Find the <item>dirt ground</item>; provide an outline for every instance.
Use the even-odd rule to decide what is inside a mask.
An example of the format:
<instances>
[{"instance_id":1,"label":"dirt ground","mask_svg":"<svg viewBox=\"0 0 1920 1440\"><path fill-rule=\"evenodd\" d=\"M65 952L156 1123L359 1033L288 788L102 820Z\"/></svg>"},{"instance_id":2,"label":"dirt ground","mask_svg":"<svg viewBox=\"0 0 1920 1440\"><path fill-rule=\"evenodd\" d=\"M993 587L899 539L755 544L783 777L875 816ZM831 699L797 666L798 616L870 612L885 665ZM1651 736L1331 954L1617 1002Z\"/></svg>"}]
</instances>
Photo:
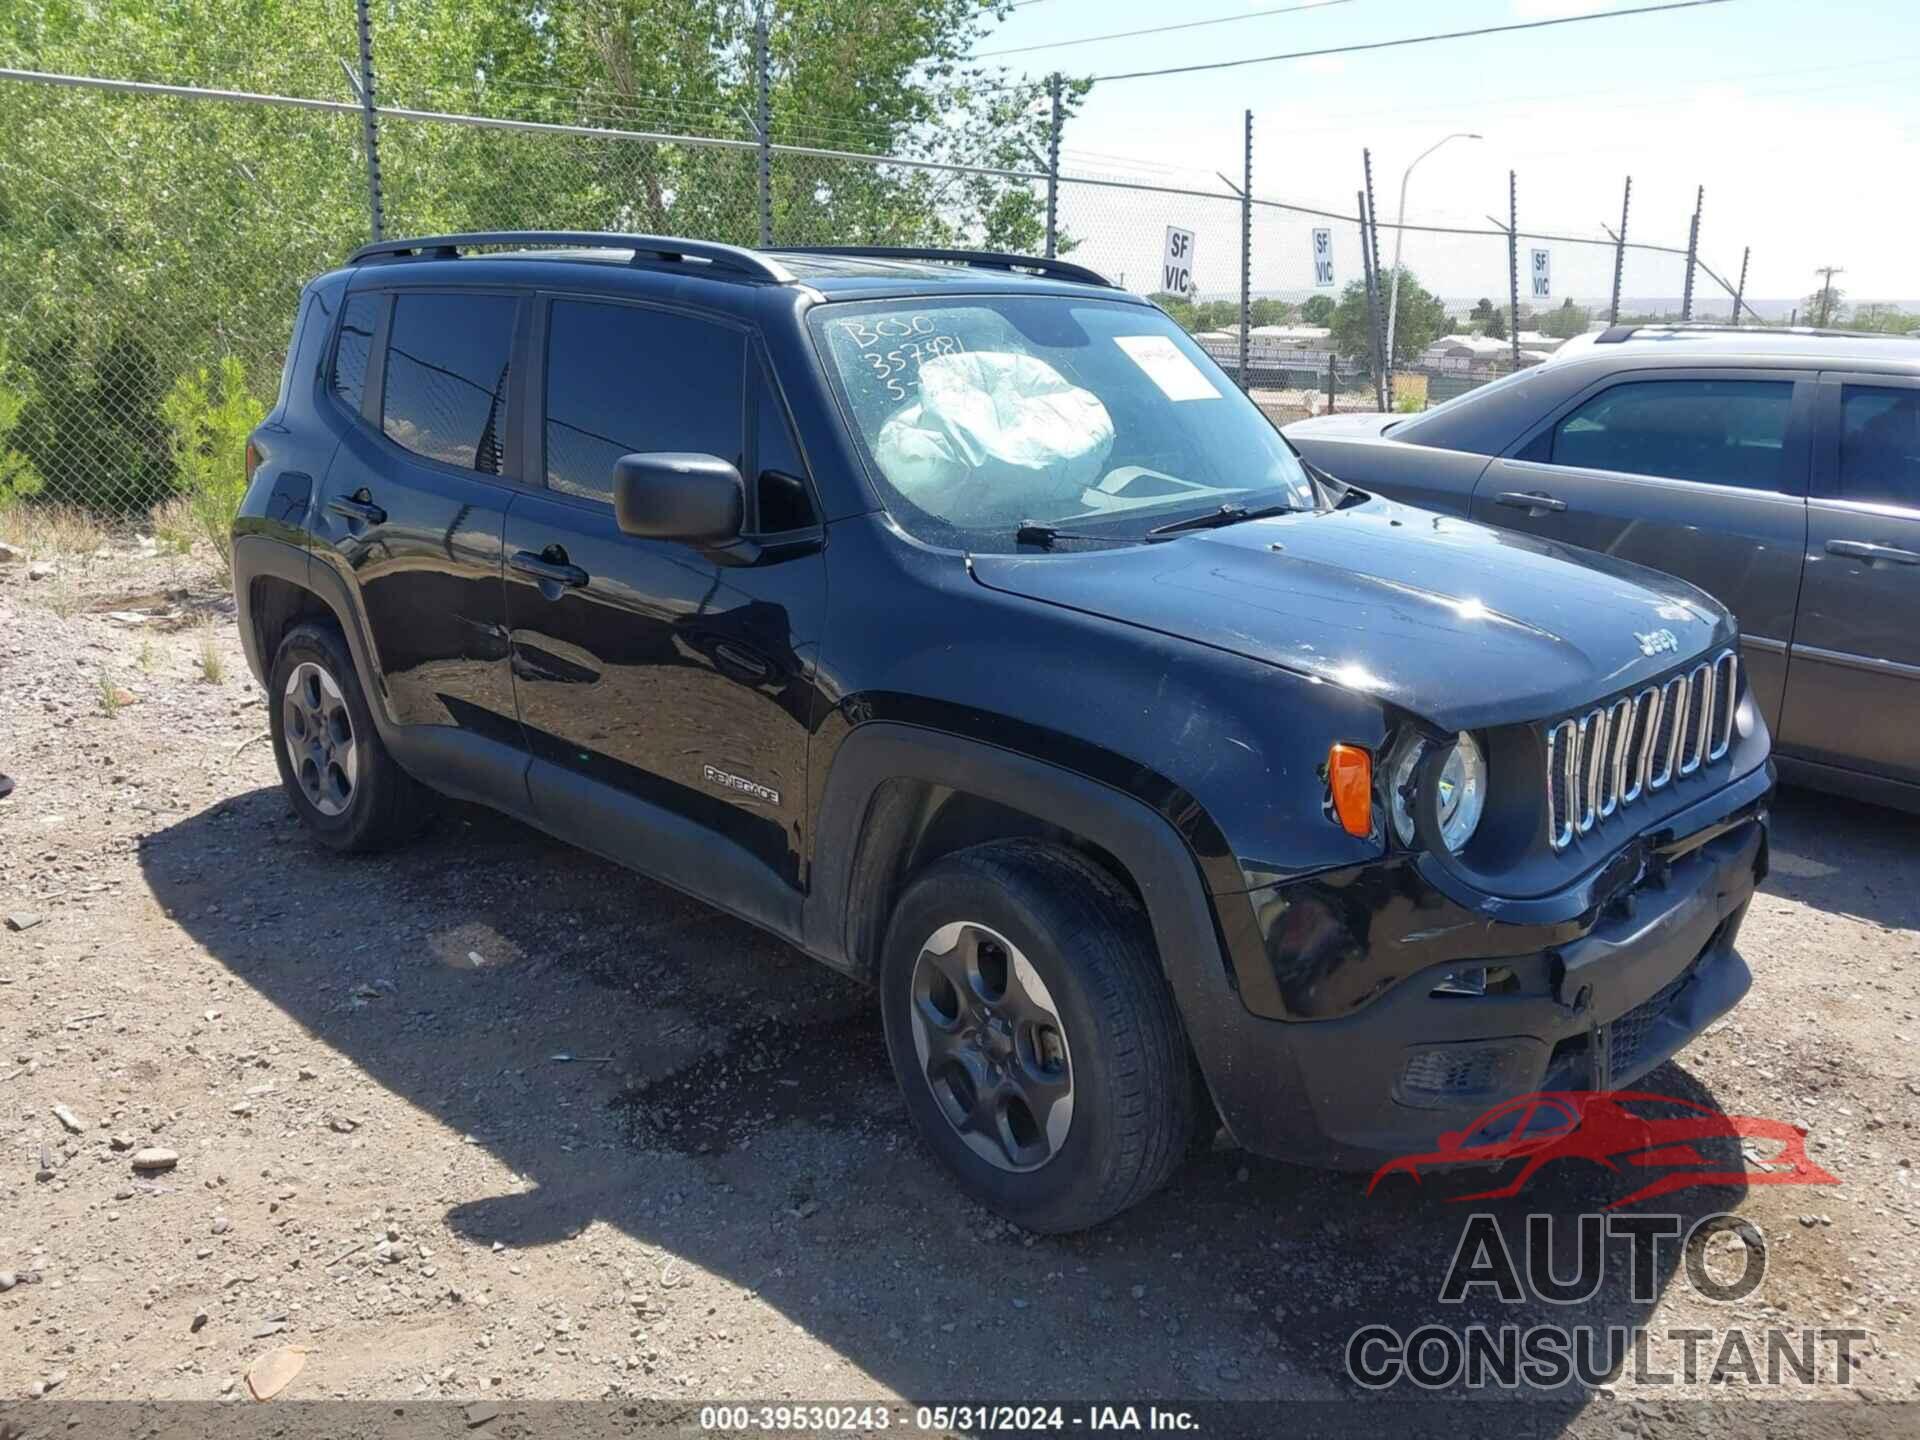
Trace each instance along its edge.
<instances>
[{"instance_id":1,"label":"dirt ground","mask_svg":"<svg viewBox=\"0 0 1920 1440\"><path fill-rule=\"evenodd\" d=\"M30 579L27 560L0 563L0 765L20 786L0 812L0 1284L0 1397L242 1399L248 1364L281 1346L305 1351L288 1398L1197 1399L1350 1397L1344 1344L1359 1324L1459 1320L1437 1296L1467 1212L1454 1179L1366 1191L1366 1177L1317 1173L1215 1147L1145 1206L1088 1235L1023 1235L957 1197L909 1133L867 995L748 926L486 812L452 805L412 847L382 858L336 859L307 841L279 793L263 707L209 564L120 548ZM1667 1386L1626 1373L1578 1401L1632 1410L1620 1434L1654 1433L1676 1397L1920 1398L1915 1123L1920 1114L1920 822L1791 791L1778 802L1772 873L1741 940L1757 981L1747 1002L1644 1087L1802 1125L1835 1187L1734 1185L1674 1197L1684 1215L1735 1210L1765 1233L1770 1264L1761 1289L1731 1306L1703 1299L1668 1252L1653 1305L1634 1301L1624 1265L1582 1306L1469 1306L1487 1324L1567 1319L1650 1327L1658 1360L1673 1327L1851 1327L1866 1331L1849 1384L1755 1386L1737 1373ZM1617 1177L1571 1165L1490 1209L1516 1227L1529 1209L1572 1215L1618 1198ZM153 1146L177 1153L173 1169L136 1173L132 1156Z\"/></svg>"}]
</instances>

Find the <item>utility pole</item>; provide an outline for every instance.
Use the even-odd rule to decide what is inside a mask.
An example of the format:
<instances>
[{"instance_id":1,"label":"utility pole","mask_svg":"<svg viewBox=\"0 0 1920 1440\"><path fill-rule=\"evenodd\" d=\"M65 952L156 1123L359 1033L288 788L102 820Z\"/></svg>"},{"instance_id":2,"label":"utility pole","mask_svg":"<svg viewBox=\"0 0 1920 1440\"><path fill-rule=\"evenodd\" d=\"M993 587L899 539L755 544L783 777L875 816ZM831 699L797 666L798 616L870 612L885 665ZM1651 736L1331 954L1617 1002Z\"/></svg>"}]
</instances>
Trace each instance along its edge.
<instances>
[{"instance_id":1,"label":"utility pole","mask_svg":"<svg viewBox=\"0 0 1920 1440\"><path fill-rule=\"evenodd\" d=\"M1823 274L1823 282L1818 319L1814 323L1817 328L1824 328L1829 324L1832 310L1832 280L1834 275L1844 273L1844 268L1835 266L1818 267L1816 273Z\"/></svg>"}]
</instances>

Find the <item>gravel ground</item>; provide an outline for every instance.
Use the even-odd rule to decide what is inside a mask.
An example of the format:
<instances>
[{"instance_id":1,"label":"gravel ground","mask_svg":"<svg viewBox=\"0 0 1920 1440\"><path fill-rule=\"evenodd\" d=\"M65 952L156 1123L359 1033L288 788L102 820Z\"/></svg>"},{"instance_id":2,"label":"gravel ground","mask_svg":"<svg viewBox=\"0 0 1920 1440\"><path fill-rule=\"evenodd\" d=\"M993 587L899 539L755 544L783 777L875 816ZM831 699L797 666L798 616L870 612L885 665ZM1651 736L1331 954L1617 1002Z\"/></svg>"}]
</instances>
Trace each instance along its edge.
<instances>
[{"instance_id":1,"label":"gravel ground","mask_svg":"<svg viewBox=\"0 0 1920 1440\"><path fill-rule=\"evenodd\" d=\"M382 858L338 859L308 843L278 791L263 709L209 565L127 551L29 580L26 562L0 563L0 766L20 783L0 809L0 1396L240 1400L250 1363L285 1346L301 1351L288 1399L803 1398L1344 1398L1346 1337L1360 1324L1462 1320L1437 1294L1466 1217L1457 1180L1382 1188L1214 1148L1147 1205L1088 1235L1026 1236L956 1197L909 1134L867 995L754 929L487 812L452 805L411 848ZM1747 1003L1645 1087L1800 1124L1837 1187L1721 1186L1674 1198L1683 1215L1737 1210L1768 1237L1766 1282L1737 1305L1709 1304L1665 1254L1656 1304L1635 1303L1622 1265L1579 1307L1469 1305L1467 1319L1647 1324L1659 1360L1672 1327L1848 1326L1864 1330L1850 1387L1790 1385L1764 1394L1866 1401L1920 1396L1914 1312L1920 942L1920 825L1892 813L1789 792L1778 806L1773 872L1742 937L1758 981ZM1570 1165L1492 1209L1516 1235L1529 1208L1570 1216L1620 1196L1615 1177ZM1660 1387L1625 1373L1583 1402L1628 1407L1646 1434L1678 1397L1762 1394L1737 1375ZM135 1168L153 1147L178 1156L170 1169Z\"/></svg>"}]
</instances>

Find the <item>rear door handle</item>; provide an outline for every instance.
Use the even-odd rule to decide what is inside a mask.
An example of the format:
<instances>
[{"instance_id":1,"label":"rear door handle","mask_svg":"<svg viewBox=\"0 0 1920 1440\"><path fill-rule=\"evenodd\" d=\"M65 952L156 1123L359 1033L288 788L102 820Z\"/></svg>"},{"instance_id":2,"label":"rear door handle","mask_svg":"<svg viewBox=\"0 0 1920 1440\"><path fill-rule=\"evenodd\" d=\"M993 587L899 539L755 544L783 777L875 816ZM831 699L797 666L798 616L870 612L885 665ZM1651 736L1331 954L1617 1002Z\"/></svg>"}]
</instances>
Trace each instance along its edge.
<instances>
[{"instance_id":1,"label":"rear door handle","mask_svg":"<svg viewBox=\"0 0 1920 1440\"><path fill-rule=\"evenodd\" d=\"M384 509L366 500L353 497L334 497L328 501L328 510L335 514L370 525L380 525L386 523L387 515Z\"/></svg>"},{"instance_id":2,"label":"rear door handle","mask_svg":"<svg viewBox=\"0 0 1920 1440\"><path fill-rule=\"evenodd\" d=\"M1920 565L1920 553L1892 546L1863 542L1843 540L1828 540L1825 545L1826 552L1832 555L1874 561L1887 561L1904 565Z\"/></svg>"},{"instance_id":3,"label":"rear door handle","mask_svg":"<svg viewBox=\"0 0 1920 1440\"><path fill-rule=\"evenodd\" d=\"M1505 492L1497 495L1497 503L1508 508L1524 509L1535 518L1550 512L1564 512L1568 508L1566 502L1543 492Z\"/></svg>"},{"instance_id":4,"label":"rear door handle","mask_svg":"<svg viewBox=\"0 0 1920 1440\"><path fill-rule=\"evenodd\" d=\"M587 571L566 561L564 551L558 547L549 547L555 558L523 550L513 553L509 562L513 569L547 583L566 588L576 588L588 585L590 577Z\"/></svg>"}]
</instances>

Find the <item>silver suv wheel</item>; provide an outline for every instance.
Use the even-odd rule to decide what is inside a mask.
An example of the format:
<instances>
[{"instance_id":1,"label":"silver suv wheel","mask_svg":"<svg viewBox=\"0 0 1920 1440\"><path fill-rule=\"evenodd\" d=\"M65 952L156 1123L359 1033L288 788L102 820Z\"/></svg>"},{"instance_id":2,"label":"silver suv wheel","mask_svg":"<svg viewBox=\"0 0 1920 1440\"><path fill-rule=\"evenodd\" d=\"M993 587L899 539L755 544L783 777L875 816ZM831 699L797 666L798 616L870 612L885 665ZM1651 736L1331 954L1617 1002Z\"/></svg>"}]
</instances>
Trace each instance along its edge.
<instances>
[{"instance_id":1,"label":"silver suv wheel","mask_svg":"<svg viewBox=\"0 0 1920 1440\"><path fill-rule=\"evenodd\" d=\"M1074 1096L1070 1050L1057 1007L1044 981L1019 949L998 932L978 923L960 921L944 925L923 943L913 971L910 1011L913 1037L920 1068L943 1116L971 1149L1001 1170L1030 1171L1047 1164L1064 1146L1072 1121Z\"/></svg>"},{"instance_id":2,"label":"silver suv wheel","mask_svg":"<svg viewBox=\"0 0 1920 1440\"><path fill-rule=\"evenodd\" d=\"M347 702L336 679L319 663L302 660L289 674L283 697L283 743L294 775L304 795L319 813L330 818L344 813L351 804L358 777L359 747Z\"/></svg>"}]
</instances>

